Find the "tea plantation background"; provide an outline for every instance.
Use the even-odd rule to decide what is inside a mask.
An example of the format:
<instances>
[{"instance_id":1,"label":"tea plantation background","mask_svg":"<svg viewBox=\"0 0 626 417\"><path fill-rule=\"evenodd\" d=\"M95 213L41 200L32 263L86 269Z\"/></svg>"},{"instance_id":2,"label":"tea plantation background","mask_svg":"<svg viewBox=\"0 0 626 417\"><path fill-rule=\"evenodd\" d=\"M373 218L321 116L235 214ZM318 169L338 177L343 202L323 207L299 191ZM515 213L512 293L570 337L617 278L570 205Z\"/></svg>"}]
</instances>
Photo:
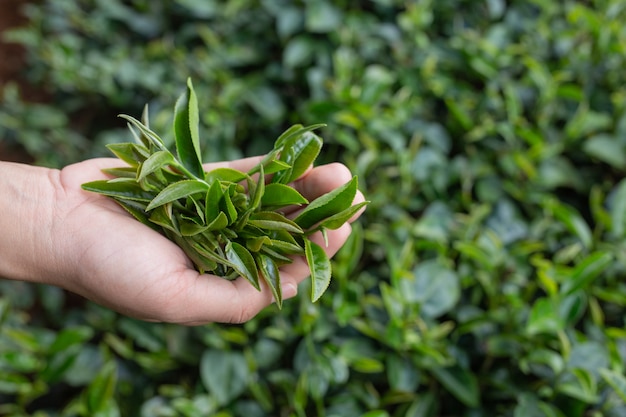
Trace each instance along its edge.
<instances>
[{"instance_id":1,"label":"tea plantation background","mask_svg":"<svg viewBox=\"0 0 626 417\"><path fill-rule=\"evenodd\" d=\"M319 133L326 140L321 160L345 162L360 178L361 189L371 203L335 262L332 286L316 305L307 301L306 286L279 311L273 306L245 325L213 325L191 328L131 320L55 288L0 281L0 416L28 416L465 417L617 417L626 415L626 180L626 3L619 0L558 1L484 0L301 0L152 0L42 0L25 7L29 23L2 36L25 47L27 62L22 74L39 94L35 104L14 84L4 86L0 106L0 139L6 144L22 145L37 164L58 167L87 157L106 155L104 144L130 139L118 112L137 116L149 102L153 128L168 138L174 102L191 76L200 101L203 142L206 161L260 154L270 149L275 137L291 124L327 123Z\"/></svg>"}]
</instances>

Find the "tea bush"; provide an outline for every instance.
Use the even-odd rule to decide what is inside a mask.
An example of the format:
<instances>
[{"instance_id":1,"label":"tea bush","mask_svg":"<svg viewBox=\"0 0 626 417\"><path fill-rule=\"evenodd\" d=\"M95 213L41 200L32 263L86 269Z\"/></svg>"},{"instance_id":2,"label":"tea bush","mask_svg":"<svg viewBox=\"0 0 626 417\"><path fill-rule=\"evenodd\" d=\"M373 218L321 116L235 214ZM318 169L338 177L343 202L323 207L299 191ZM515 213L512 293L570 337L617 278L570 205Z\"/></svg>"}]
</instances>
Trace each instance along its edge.
<instances>
[{"instance_id":1,"label":"tea bush","mask_svg":"<svg viewBox=\"0 0 626 417\"><path fill-rule=\"evenodd\" d=\"M293 123L327 123L322 160L345 162L360 178L361 188L371 203L346 246L334 260L334 278L328 291L315 305L301 295L241 326L212 325L195 328L137 322L55 289L1 281L0 324L0 415L73 416L212 416L527 417L623 416L626 412L626 283L626 182L622 178L626 169L626 4L618 0L545 2L536 0L304 1L131 1L47 0L28 7L30 25L5 36L26 46L28 53L27 79L47 93L48 104L26 103L14 89L5 89L0 114L2 140L22 142L40 164L56 166L103 153L103 143L128 140L116 113L138 114L148 101L158 131L169 131L171 105L191 75L200 100L205 159L214 160L265 152L279 133Z\"/></svg>"}]
</instances>

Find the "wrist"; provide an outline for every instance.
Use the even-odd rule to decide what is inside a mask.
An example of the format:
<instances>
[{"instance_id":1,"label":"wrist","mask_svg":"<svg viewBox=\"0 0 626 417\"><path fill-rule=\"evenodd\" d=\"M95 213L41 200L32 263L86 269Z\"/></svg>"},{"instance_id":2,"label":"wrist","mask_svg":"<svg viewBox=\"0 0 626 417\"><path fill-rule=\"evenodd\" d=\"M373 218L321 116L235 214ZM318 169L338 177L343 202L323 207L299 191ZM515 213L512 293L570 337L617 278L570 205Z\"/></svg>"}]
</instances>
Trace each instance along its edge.
<instances>
[{"instance_id":1,"label":"wrist","mask_svg":"<svg viewBox=\"0 0 626 417\"><path fill-rule=\"evenodd\" d=\"M57 170L21 164L0 161L0 277L19 280L44 283L48 281L49 274L53 268L54 248L51 233L53 211L55 206L54 195L53 177L59 174Z\"/></svg>"}]
</instances>

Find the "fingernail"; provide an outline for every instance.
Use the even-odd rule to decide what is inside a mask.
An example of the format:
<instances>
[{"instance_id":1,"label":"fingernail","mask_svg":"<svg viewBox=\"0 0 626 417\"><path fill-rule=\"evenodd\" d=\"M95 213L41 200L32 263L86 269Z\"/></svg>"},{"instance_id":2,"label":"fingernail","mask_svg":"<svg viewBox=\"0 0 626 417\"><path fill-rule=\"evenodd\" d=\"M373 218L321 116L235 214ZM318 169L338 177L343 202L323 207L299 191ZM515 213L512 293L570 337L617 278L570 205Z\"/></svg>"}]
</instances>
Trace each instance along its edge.
<instances>
[{"instance_id":1,"label":"fingernail","mask_svg":"<svg viewBox=\"0 0 626 417\"><path fill-rule=\"evenodd\" d=\"M297 290L297 285L291 282L287 282L282 284L282 298L284 299L288 299L296 296L297 294L298 288Z\"/></svg>"}]
</instances>

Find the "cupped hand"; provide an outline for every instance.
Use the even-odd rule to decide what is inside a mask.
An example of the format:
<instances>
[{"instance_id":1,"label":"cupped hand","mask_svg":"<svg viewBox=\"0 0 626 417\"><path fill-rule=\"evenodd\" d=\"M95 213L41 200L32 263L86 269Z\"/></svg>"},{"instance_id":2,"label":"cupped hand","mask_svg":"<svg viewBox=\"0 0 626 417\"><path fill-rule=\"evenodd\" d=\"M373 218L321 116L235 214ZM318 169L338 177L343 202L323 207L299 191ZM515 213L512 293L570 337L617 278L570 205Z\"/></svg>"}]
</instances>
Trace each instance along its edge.
<instances>
[{"instance_id":1,"label":"cupped hand","mask_svg":"<svg viewBox=\"0 0 626 417\"><path fill-rule=\"evenodd\" d=\"M181 249L168 239L137 221L111 199L81 189L81 183L106 178L101 169L120 166L120 160L100 157L65 167L54 177L55 193L51 234L54 272L48 281L122 313L139 319L195 325L211 322L241 323L250 319L273 302L271 292L265 285L259 292L243 277L231 281L209 274L199 274ZM311 169L292 185L310 201L346 183L353 176L343 164L335 163ZM295 257L292 263L281 268L282 298L287 299L296 295L298 284L309 276L309 268L304 257ZM347 223L339 229L328 231L328 245L324 244L320 236L313 237L325 250L329 256L333 256L349 236L352 227ZM246 171L259 162L259 156L240 160L206 165L206 171L225 166ZM363 201L363 196L358 192L355 203Z\"/></svg>"}]
</instances>

